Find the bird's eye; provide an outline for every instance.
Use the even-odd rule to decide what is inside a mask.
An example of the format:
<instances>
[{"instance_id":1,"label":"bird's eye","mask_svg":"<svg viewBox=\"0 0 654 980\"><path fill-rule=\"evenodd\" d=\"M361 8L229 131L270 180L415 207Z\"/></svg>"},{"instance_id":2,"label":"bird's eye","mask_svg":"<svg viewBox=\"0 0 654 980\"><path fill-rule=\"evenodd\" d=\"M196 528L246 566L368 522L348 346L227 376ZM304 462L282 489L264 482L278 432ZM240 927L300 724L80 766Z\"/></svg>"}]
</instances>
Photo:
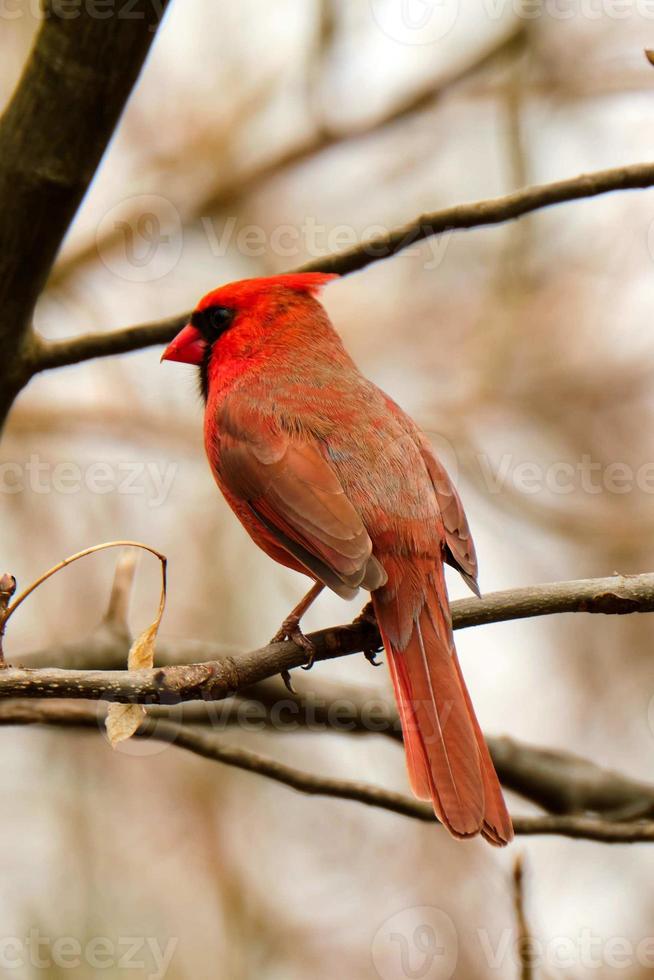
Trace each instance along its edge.
<instances>
[{"instance_id":1,"label":"bird's eye","mask_svg":"<svg viewBox=\"0 0 654 980\"><path fill-rule=\"evenodd\" d=\"M195 314L191 321L197 327L208 342L212 343L220 337L230 325L235 315L235 310L230 308L217 305Z\"/></svg>"},{"instance_id":2,"label":"bird's eye","mask_svg":"<svg viewBox=\"0 0 654 980\"><path fill-rule=\"evenodd\" d=\"M209 317L209 321L212 329L218 333L222 332L229 324L233 318L233 311L225 307L217 306L212 308L208 311Z\"/></svg>"}]
</instances>

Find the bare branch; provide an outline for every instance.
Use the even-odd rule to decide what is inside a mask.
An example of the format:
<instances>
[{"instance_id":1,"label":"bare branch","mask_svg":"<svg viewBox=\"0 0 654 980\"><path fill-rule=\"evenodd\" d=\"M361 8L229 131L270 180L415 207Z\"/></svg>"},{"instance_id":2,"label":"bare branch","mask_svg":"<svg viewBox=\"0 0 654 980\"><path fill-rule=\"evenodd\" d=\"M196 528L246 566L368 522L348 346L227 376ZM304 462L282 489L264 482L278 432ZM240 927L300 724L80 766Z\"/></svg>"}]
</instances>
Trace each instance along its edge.
<instances>
[{"instance_id":1,"label":"bare branch","mask_svg":"<svg viewBox=\"0 0 654 980\"><path fill-rule=\"evenodd\" d=\"M59 697L101 699L130 703L176 703L189 700L220 700L263 680L304 664L306 652L291 642L269 644L251 652L183 666L160 667L150 671L120 671L5 668L0 675L0 697ZM460 600L451 604L454 629L528 617L567 612L584 612L602 614L622 614L654 611L654 572L635 576L622 576L549 584L495 593L481 599ZM358 621L352 624L323 630L310 634L318 661L360 652L381 644L378 632L370 622Z\"/></svg>"},{"instance_id":2,"label":"bare branch","mask_svg":"<svg viewBox=\"0 0 654 980\"><path fill-rule=\"evenodd\" d=\"M402 794L360 782L319 776L237 747L222 744L216 737L171 721L146 718L134 737L149 738L171 744L208 759L271 779L302 793L349 800L426 822L436 822L433 810L427 805ZM520 835L560 835L609 843L654 842L654 822L615 823L583 817L542 816L538 817L513 817L515 832ZM39 705L30 701L0 704L0 725L45 724L102 731L103 714L91 706L49 703Z\"/></svg>"},{"instance_id":3,"label":"bare branch","mask_svg":"<svg viewBox=\"0 0 654 980\"><path fill-rule=\"evenodd\" d=\"M445 232L502 223L553 205L592 197L616 191L652 187L654 183L654 164L638 164L605 170L549 184L529 187L498 198L453 206L430 214L425 214L404 226L369 240L351 249L315 260L303 266L300 271L320 271L344 274L358 271L373 263L397 254L420 241ZM94 334L50 343L41 340L32 362L32 373L97 357L169 342L190 313L158 322L118 329L103 335Z\"/></svg>"},{"instance_id":4,"label":"bare branch","mask_svg":"<svg viewBox=\"0 0 654 980\"><path fill-rule=\"evenodd\" d=\"M259 731L266 727L277 735L301 731L317 734L381 735L402 744L401 728L395 707L383 695L339 682L303 678L296 682L306 689L293 697L277 679L267 680L240 691L238 697L217 702L197 701L165 706L153 706L148 710L152 717L210 726L215 731L224 731L231 726ZM612 820L642 819L654 816L654 785L630 778L570 753L533 746L508 737L487 735L486 739L501 783L507 788L554 814L598 813ZM103 631L97 635L98 659L92 654L92 663L100 664L107 649L107 634ZM129 643L129 637L121 642L119 663L124 665ZM184 652L197 651L197 642ZM77 706L74 702L70 707L73 712ZM34 704L48 703L35 700Z\"/></svg>"},{"instance_id":5,"label":"bare branch","mask_svg":"<svg viewBox=\"0 0 654 980\"><path fill-rule=\"evenodd\" d=\"M124 702L173 704L190 700L219 700L232 695L242 688L305 663L306 652L291 642L280 642L237 656L225 656L218 660L180 666L173 666L137 671L113 670L64 670L56 668L29 669L25 668L5 668L0 676L0 697L63 697ZM376 631L370 626L342 626L308 635L315 647L318 661L361 651Z\"/></svg>"},{"instance_id":6,"label":"bare branch","mask_svg":"<svg viewBox=\"0 0 654 980\"><path fill-rule=\"evenodd\" d=\"M610 577L551 583L497 592L484 596L481 600L474 598L452 602L453 626L457 629L497 622L560 613L585 613L618 615L654 611L654 573L645 573L637 575L614 575Z\"/></svg>"},{"instance_id":7,"label":"bare branch","mask_svg":"<svg viewBox=\"0 0 654 980\"><path fill-rule=\"evenodd\" d=\"M95 358L125 353L151 346L168 343L186 323L190 314L180 314L161 321L152 322L106 332L95 332L63 340L50 342L37 335L35 337L32 360L33 374L45 370L82 362Z\"/></svg>"},{"instance_id":8,"label":"bare branch","mask_svg":"<svg viewBox=\"0 0 654 980\"><path fill-rule=\"evenodd\" d=\"M504 787L535 803L551 814L598 813L612 820L642 819L654 816L654 784L640 781L602 767L572 753L541 748L504 736L485 736L500 780ZM305 692L293 698L277 681L269 680L241 693L238 699L225 702L218 711L216 704L186 703L180 717L186 722L203 722L224 727L232 723L245 728L265 722L275 732L302 730L315 733L378 734L402 743L401 725L394 706L380 695L336 682L304 682ZM180 705L174 712L182 711Z\"/></svg>"},{"instance_id":9,"label":"bare branch","mask_svg":"<svg viewBox=\"0 0 654 980\"><path fill-rule=\"evenodd\" d=\"M572 753L552 750L528 745L507 737L488 738L488 743L499 778L505 788L512 790L551 813L566 814L591 812L601 814L613 821L640 819L654 817L654 784L642 782L596 764Z\"/></svg>"},{"instance_id":10,"label":"bare branch","mask_svg":"<svg viewBox=\"0 0 654 980\"><path fill-rule=\"evenodd\" d=\"M609 169L551 183L524 188L499 198L454 206L434 213L422 215L409 224L330 257L315 260L302 268L307 271L335 272L342 275L360 270L375 262L399 253L417 242L444 232L502 223L553 205L588 198L615 191L651 187L654 183L654 164L648 163Z\"/></svg>"},{"instance_id":11,"label":"bare branch","mask_svg":"<svg viewBox=\"0 0 654 980\"><path fill-rule=\"evenodd\" d=\"M379 693L348 685L305 677L300 679L300 694L292 697L277 679L268 679L240 690L237 698L217 702L197 701L149 709L151 715L194 724L208 724L220 731L233 724L245 728L268 726L277 733L295 731L381 734L402 743L401 727L395 708ZM533 747L506 737L488 737L489 747L502 784L554 814L598 812L613 820L650 817L654 812L654 786L605 769L572 754ZM30 654L30 666L48 666L53 661L79 669L120 670L125 664L131 641L125 617L133 573L133 552L124 553L117 565L108 613L87 639ZM223 645L177 640L173 643L160 641L157 650L159 664L192 664L200 656L220 661L232 651ZM459 611L464 604L455 604L455 615L465 622ZM598 590L596 581L589 593L596 598ZM76 718L77 704L67 706ZM558 587L549 586L559 600ZM498 596L489 596L486 602L495 602ZM580 593L588 597L589 590L579 589ZM479 601L472 601L479 611Z\"/></svg>"},{"instance_id":12,"label":"bare branch","mask_svg":"<svg viewBox=\"0 0 654 980\"><path fill-rule=\"evenodd\" d=\"M137 553L131 549L126 549L117 562L109 600L105 615L104 622L114 627L119 635L128 635L128 614L137 563Z\"/></svg>"}]
</instances>

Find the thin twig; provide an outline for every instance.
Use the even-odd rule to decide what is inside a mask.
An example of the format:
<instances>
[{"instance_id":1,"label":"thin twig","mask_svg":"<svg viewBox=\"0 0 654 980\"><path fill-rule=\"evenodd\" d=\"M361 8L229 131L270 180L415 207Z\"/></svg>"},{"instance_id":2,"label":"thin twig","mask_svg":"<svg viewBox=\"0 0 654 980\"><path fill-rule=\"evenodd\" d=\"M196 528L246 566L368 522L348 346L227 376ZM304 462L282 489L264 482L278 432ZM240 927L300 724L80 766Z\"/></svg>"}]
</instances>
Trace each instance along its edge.
<instances>
[{"instance_id":1,"label":"thin twig","mask_svg":"<svg viewBox=\"0 0 654 980\"><path fill-rule=\"evenodd\" d=\"M162 599L159 605L163 606L165 601L166 583L166 572L167 560L165 556L155 549L141 542L128 540L119 540L97 544L82 550L60 561L43 573L15 598L6 611L5 622L26 599L42 584L49 578L71 564L83 558L104 550L120 547L126 547L144 550L158 558L161 564L162 572Z\"/></svg>"},{"instance_id":2,"label":"thin twig","mask_svg":"<svg viewBox=\"0 0 654 980\"><path fill-rule=\"evenodd\" d=\"M523 856L519 855L515 861L513 878L514 886L514 901L517 935L517 950L519 958L520 974L520 980L533 980L533 945L526 917L525 908L524 883L524 865Z\"/></svg>"},{"instance_id":3,"label":"thin twig","mask_svg":"<svg viewBox=\"0 0 654 980\"><path fill-rule=\"evenodd\" d=\"M45 370L82 362L94 358L124 353L150 346L169 342L188 320L189 314L184 313L161 320L105 332L95 332L59 341L47 341L37 335L32 353L31 374Z\"/></svg>"},{"instance_id":4,"label":"thin twig","mask_svg":"<svg viewBox=\"0 0 654 980\"><path fill-rule=\"evenodd\" d=\"M592 197L616 191L647 188L654 185L654 164L648 163L608 169L552 183L525 188L498 198L457 205L432 213L422 215L404 226L378 236L348 250L315 260L302 267L301 271L320 271L344 274L361 270L371 264L399 253L418 242L441 233L502 223L553 205ZM101 334L89 334L54 342L39 341L30 366L31 374L47 369L169 342L190 313L159 321L120 329Z\"/></svg>"},{"instance_id":5,"label":"thin twig","mask_svg":"<svg viewBox=\"0 0 654 980\"><path fill-rule=\"evenodd\" d=\"M5 663L3 648L3 642L5 631L6 622L9 615L9 604L16 589L16 580L14 576L9 573L0 574L0 667L4 667Z\"/></svg>"},{"instance_id":6,"label":"thin twig","mask_svg":"<svg viewBox=\"0 0 654 980\"><path fill-rule=\"evenodd\" d=\"M137 563L137 556L134 550L128 549L121 556L117 562L109 600L103 622L112 626L121 634L128 634L128 614Z\"/></svg>"}]
</instances>

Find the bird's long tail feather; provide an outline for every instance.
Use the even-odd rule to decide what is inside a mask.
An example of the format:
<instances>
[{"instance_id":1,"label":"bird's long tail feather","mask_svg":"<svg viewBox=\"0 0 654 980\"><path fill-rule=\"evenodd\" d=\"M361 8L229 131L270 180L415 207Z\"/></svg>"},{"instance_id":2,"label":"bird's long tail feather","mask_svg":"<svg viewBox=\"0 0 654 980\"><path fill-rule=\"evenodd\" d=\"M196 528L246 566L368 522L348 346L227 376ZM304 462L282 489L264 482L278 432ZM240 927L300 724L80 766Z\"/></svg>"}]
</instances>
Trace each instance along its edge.
<instances>
[{"instance_id":1,"label":"bird's long tail feather","mask_svg":"<svg viewBox=\"0 0 654 980\"><path fill-rule=\"evenodd\" d=\"M513 839L513 830L496 773L462 676L453 640L446 590L442 568L413 563L408 567L396 558L390 565L383 561L390 578L387 586L373 593L373 603L387 653L402 725L410 784L417 797L432 801L436 815L453 836L464 839L480 833L491 843L501 846Z\"/></svg>"}]
</instances>

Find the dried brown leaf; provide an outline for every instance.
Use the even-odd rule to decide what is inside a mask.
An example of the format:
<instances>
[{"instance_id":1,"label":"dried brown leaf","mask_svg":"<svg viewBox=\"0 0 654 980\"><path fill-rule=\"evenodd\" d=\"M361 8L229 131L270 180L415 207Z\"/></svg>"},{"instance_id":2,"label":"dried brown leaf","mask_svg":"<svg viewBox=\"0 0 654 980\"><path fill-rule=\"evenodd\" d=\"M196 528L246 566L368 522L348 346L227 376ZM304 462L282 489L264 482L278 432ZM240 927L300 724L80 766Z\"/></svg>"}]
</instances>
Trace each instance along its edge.
<instances>
[{"instance_id":1,"label":"dried brown leaf","mask_svg":"<svg viewBox=\"0 0 654 980\"><path fill-rule=\"evenodd\" d=\"M28 586L12 603L6 610L2 620L2 627L13 613L33 591L49 578L73 562L106 549L118 547L131 547L147 551L157 557L161 563L162 583L158 612L154 621L133 643L128 654L128 666L129 670L149 669L153 668L155 643L158 630L165 607L167 588L166 572L167 568L167 559L163 554L141 542L120 540L95 545L74 554L56 564ZM137 704L111 704L107 713L106 726L109 739L113 747L136 732L145 715L145 707Z\"/></svg>"},{"instance_id":2,"label":"dried brown leaf","mask_svg":"<svg viewBox=\"0 0 654 980\"><path fill-rule=\"evenodd\" d=\"M153 669L154 658L156 639L161 620L165 607L167 590L166 579L166 561L162 558L162 584L159 607L155 620L133 641L128 656L128 670ZM115 748L118 743L131 737L138 729L146 714L145 708L138 704L111 704L108 710L105 724L110 743Z\"/></svg>"},{"instance_id":3,"label":"dried brown leaf","mask_svg":"<svg viewBox=\"0 0 654 980\"><path fill-rule=\"evenodd\" d=\"M160 620L160 615L156 620L139 635L133 642L128 655L128 670L151 669L154 664L154 659L155 643Z\"/></svg>"},{"instance_id":4,"label":"dried brown leaf","mask_svg":"<svg viewBox=\"0 0 654 980\"><path fill-rule=\"evenodd\" d=\"M131 737L138 729L146 714L144 706L139 704L126 704L112 703L108 709L105 722L107 734L112 748L116 747L119 743Z\"/></svg>"}]
</instances>

